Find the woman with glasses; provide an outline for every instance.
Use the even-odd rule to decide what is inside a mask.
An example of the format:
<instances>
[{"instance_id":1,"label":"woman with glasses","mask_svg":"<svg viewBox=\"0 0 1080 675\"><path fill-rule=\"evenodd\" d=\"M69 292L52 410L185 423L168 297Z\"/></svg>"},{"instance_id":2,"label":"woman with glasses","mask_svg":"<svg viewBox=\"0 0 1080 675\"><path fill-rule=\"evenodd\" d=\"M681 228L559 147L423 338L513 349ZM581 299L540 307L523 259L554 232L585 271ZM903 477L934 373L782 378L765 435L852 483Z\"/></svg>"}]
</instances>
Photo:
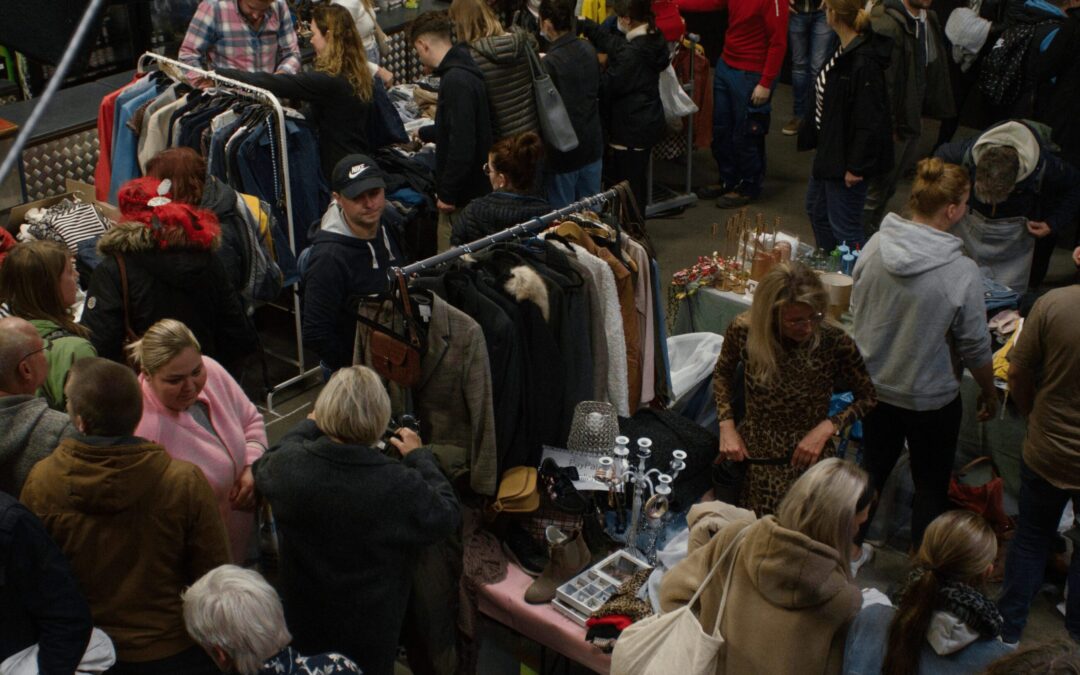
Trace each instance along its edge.
<instances>
[{"instance_id":1,"label":"woman with glasses","mask_svg":"<svg viewBox=\"0 0 1080 675\"><path fill-rule=\"evenodd\" d=\"M750 311L739 315L728 328L713 376L720 426L720 458L738 462L751 458L771 461L767 464L749 463L742 502L760 516L772 514L795 480L810 466L834 453L832 439L843 427L866 414L877 402L874 388L855 342L839 327L824 321L828 295L816 274L800 263L778 265L759 282ZM834 416L828 415L833 391L852 391L854 402ZM738 389L745 391L745 415L737 425L733 400Z\"/></svg>"},{"instance_id":2,"label":"woman with glasses","mask_svg":"<svg viewBox=\"0 0 1080 675\"><path fill-rule=\"evenodd\" d=\"M45 398L52 409L61 410L65 409L64 382L73 361L98 354L89 339L90 330L76 322L74 313L79 275L75 268L74 257L67 247L57 242L44 240L20 243L9 253L0 269L0 301L6 304L11 314L29 321L44 341L44 350L49 367L47 378L37 393Z\"/></svg>"},{"instance_id":3,"label":"woman with glasses","mask_svg":"<svg viewBox=\"0 0 1080 675\"><path fill-rule=\"evenodd\" d=\"M462 210L459 218L453 223L450 241L454 246L464 244L550 212L552 208L546 200L536 194L538 183L538 172L542 165L543 145L538 135L532 132L521 134L501 139L492 146L483 169L491 185L492 192L473 200Z\"/></svg>"}]
</instances>

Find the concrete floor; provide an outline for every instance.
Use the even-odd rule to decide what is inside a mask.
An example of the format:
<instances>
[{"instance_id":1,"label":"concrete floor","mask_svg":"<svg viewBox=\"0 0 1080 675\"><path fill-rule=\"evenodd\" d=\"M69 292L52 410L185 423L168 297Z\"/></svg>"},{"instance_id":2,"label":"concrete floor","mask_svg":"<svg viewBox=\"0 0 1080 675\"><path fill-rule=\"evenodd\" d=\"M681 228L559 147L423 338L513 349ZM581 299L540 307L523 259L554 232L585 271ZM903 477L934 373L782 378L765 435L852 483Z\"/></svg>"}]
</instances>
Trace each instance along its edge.
<instances>
[{"instance_id":1,"label":"concrete floor","mask_svg":"<svg viewBox=\"0 0 1080 675\"><path fill-rule=\"evenodd\" d=\"M796 152L795 137L783 136L779 130L787 122L791 108L791 89L781 84L775 92L772 131L767 138L768 169L764 192L761 199L750 207L751 215L761 210L771 221L774 216L781 216L783 229L798 234L803 241L813 241L812 232L803 208L812 154ZM693 264L698 256L708 254L720 247L720 242L711 235L713 222L723 223L731 212L719 209L710 201L702 201L680 214L649 220L648 230L656 247L664 285L672 273ZM277 395L274 414L266 414L271 444L308 413L322 381L316 376ZM494 651L481 658L488 658L486 672L518 672L510 663L521 660L535 667L539 664L539 652L534 645L520 640L510 632L492 623L484 633L491 635ZM1024 642L1066 636L1061 615L1053 606L1061 599L1061 587L1048 584L1033 606ZM886 590L907 572L907 554L892 547L883 547L860 573L858 580L862 586ZM263 310L258 317L268 344L266 349L289 353L291 321L286 315L275 310ZM717 181L716 166L706 148L693 154L693 185L697 187ZM1068 282L1075 270L1066 251L1058 250L1052 263L1048 283L1058 285ZM656 180L677 189L682 187L684 166L676 162L659 162L655 168ZM270 359L271 382L295 374L297 370ZM262 400L261 375L254 373L243 382L255 400ZM911 181L904 179L890 205L894 211L902 209ZM924 151L928 153L937 132L937 124L931 121L926 124ZM958 136L971 135L975 130L961 129ZM521 672L532 672L527 666L522 666Z\"/></svg>"}]
</instances>

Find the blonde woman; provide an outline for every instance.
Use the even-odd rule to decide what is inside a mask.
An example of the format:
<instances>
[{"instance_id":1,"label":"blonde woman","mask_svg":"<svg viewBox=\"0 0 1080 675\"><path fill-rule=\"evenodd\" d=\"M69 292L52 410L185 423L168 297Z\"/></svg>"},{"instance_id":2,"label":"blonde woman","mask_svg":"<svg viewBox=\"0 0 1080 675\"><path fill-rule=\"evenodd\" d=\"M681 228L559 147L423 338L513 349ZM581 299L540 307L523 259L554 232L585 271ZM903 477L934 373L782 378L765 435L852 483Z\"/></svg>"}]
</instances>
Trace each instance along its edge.
<instances>
[{"instance_id":1,"label":"blonde woman","mask_svg":"<svg viewBox=\"0 0 1080 675\"><path fill-rule=\"evenodd\" d=\"M727 673L798 673L806 675L841 672L845 627L857 615L863 598L852 580L849 565L850 542L867 517L873 494L866 473L852 463L831 457L815 465L796 480L772 516L756 519L752 513L718 502L691 510L690 554L662 578L659 601L665 613L686 605L714 566L720 565L700 596L698 618L705 633L713 634L729 568L732 573L725 609L719 628L727 643L721 654Z\"/></svg>"},{"instance_id":2,"label":"blonde woman","mask_svg":"<svg viewBox=\"0 0 1080 675\"><path fill-rule=\"evenodd\" d=\"M861 611L849 631L845 651L845 673L852 675L913 675L935 673L978 673L996 659L1013 651L1000 638L1003 620L996 606L984 593L988 577L992 570L998 547L996 535L983 518L973 512L953 510L940 515L927 528L915 560L915 567L900 590L894 595L898 606L870 605Z\"/></svg>"},{"instance_id":3,"label":"blonde woman","mask_svg":"<svg viewBox=\"0 0 1080 675\"><path fill-rule=\"evenodd\" d=\"M316 400L312 415L295 427L254 466L258 490L272 505L282 539L280 588L296 649L305 654L336 650L357 663L365 675L393 675L395 658L415 566L421 549L449 537L460 524L460 507L452 488L416 432L399 428L390 442L403 458L396 460L376 447L390 420L390 400L379 377L369 368L354 366L336 370Z\"/></svg>"},{"instance_id":4,"label":"blonde woman","mask_svg":"<svg viewBox=\"0 0 1080 675\"><path fill-rule=\"evenodd\" d=\"M143 395L143 414L135 434L163 446L173 458L187 461L199 467L213 488L228 533L232 559L241 564L247 559L254 522L253 510L255 505L254 482L251 466L264 452L267 440L263 418L233 378L213 359L201 353L199 342L184 324L173 319L162 319L150 327L142 338L128 346L129 358L140 370L139 379Z\"/></svg>"},{"instance_id":5,"label":"blonde woman","mask_svg":"<svg viewBox=\"0 0 1080 675\"><path fill-rule=\"evenodd\" d=\"M485 0L453 0L448 13L453 24L458 42L467 44L473 59L482 72L493 117L494 139L497 140L527 132L539 132L532 85L532 79L527 50L537 51L535 40L522 31L507 32Z\"/></svg>"},{"instance_id":6,"label":"blonde woman","mask_svg":"<svg viewBox=\"0 0 1080 675\"><path fill-rule=\"evenodd\" d=\"M315 70L296 74L251 73L233 69L218 70L221 75L270 90L277 96L310 102L307 117L313 120L318 131L321 163L324 177L329 178L336 163L345 156L356 153L369 154L377 148L370 147L371 128L374 123L374 98L376 84L367 60L361 39L348 9L337 4L318 4L313 11L311 43L316 53Z\"/></svg>"},{"instance_id":7,"label":"blonde woman","mask_svg":"<svg viewBox=\"0 0 1080 675\"><path fill-rule=\"evenodd\" d=\"M760 515L773 514L791 485L809 466L833 453L832 437L847 424L865 415L877 402L874 388L855 343L842 329L824 320L828 296L817 275L799 262L776 266L759 282L750 311L739 315L728 328L714 374L714 388L720 424L720 458L738 462L748 459L771 460L772 464L751 464L748 468L743 504ZM854 402L836 415L828 416L833 391L853 391ZM741 387L745 392L745 416L737 426L732 405L735 391ZM737 381L738 370L744 380Z\"/></svg>"},{"instance_id":8,"label":"blonde woman","mask_svg":"<svg viewBox=\"0 0 1080 675\"><path fill-rule=\"evenodd\" d=\"M74 258L68 248L56 241L30 241L15 245L0 267L0 302L6 304L10 314L30 322L45 343L45 354L49 367L45 382L38 391L53 409L65 410L65 399L63 389L67 374L73 362L79 359L98 355L88 338L89 330L75 321L71 308L76 302L78 278Z\"/></svg>"}]
</instances>

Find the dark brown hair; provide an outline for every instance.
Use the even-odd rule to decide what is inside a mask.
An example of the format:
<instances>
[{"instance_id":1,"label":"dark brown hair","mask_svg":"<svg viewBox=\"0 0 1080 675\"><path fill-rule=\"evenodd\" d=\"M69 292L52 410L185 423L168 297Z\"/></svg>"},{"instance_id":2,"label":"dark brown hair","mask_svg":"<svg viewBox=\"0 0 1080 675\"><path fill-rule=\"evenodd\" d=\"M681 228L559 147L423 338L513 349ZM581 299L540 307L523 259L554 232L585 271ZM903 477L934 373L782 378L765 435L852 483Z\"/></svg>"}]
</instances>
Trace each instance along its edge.
<instances>
[{"instance_id":1,"label":"dark brown hair","mask_svg":"<svg viewBox=\"0 0 1080 675\"><path fill-rule=\"evenodd\" d=\"M614 0L611 7L615 14L620 17L627 17L633 21L646 23L653 27L655 16L652 10L652 4L650 0Z\"/></svg>"},{"instance_id":2,"label":"dark brown hair","mask_svg":"<svg viewBox=\"0 0 1080 675\"><path fill-rule=\"evenodd\" d=\"M194 149L187 147L178 147L164 150L155 155L147 164L145 175L162 180L169 179L172 184L170 191L172 198L176 201L194 206L200 206L207 173L207 163Z\"/></svg>"},{"instance_id":3,"label":"dark brown hair","mask_svg":"<svg viewBox=\"0 0 1080 675\"><path fill-rule=\"evenodd\" d=\"M74 321L60 294L59 279L66 266L73 264L73 256L70 250L58 242L36 240L17 244L8 254L0 268L0 301L7 302L12 315L28 320L49 320L73 335L87 337L90 331Z\"/></svg>"},{"instance_id":4,"label":"dark brown hair","mask_svg":"<svg viewBox=\"0 0 1080 675\"><path fill-rule=\"evenodd\" d=\"M101 357L89 357L77 360L71 365L65 390L70 413L81 418L84 426L83 432L88 435L109 437L128 436L133 434L141 419L143 408L143 399L140 384L131 368Z\"/></svg>"},{"instance_id":5,"label":"dark brown hair","mask_svg":"<svg viewBox=\"0 0 1080 675\"><path fill-rule=\"evenodd\" d=\"M541 0L538 11L541 20L546 19L550 21L555 30L562 32L569 31L573 25L575 4L570 0Z\"/></svg>"},{"instance_id":6,"label":"dark brown hair","mask_svg":"<svg viewBox=\"0 0 1080 675\"><path fill-rule=\"evenodd\" d=\"M538 135L532 131L504 138L496 142L490 149L491 161L491 168L507 177L511 191L522 193L529 192L534 188L543 153L543 145Z\"/></svg>"},{"instance_id":7,"label":"dark brown hair","mask_svg":"<svg viewBox=\"0 0 1080 675\"><path fill-rule=\"evenodd\" d=\"M451 34L451 23L447 13L443 11L428 10L408 24L407 35L408 44L412 45L422 36L428 34L435 34L449 41Z\"/></svg>"},{"instance_id":8,"label":"dark brown hair","mask_svg":"<svg viewBox=\"0 0 1080 675\"><path fill-rule=\"evenodd\" d=\"M939 158L934 157L921 159L917 165L915 178L907 205L915 215L930 217L944 206L961 203L970 191L970 179L967 169L961 166L947 163Z\"/></svg>"}]
</instances>

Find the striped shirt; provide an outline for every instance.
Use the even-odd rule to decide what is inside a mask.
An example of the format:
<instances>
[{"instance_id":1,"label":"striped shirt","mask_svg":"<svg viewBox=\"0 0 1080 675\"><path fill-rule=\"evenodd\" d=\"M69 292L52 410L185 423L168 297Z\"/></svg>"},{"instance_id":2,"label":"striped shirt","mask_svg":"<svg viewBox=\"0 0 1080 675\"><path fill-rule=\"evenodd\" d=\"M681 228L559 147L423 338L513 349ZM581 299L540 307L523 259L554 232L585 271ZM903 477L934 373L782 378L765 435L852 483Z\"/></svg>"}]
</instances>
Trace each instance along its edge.
<instances>
[{"instance_id":1,"label":"striped shirt","mask_svg":"<svg viewBox=\"0 0 1080 675\"><path fill-rule=\"evenodd\" d=\"M240 12L237 0L202 0L189 25L179 52L179 61L204 69L233 68L249 72L286 73L298 73L301 65L297 38L292 17L284 0L274 0L263 16L258 26L252 26ZM189 76L189 80L195 81L198 76Z\"/></svg>"},{"instance_id":2,"label":"striped shirt","mask_svg":"<svg viewBox=\"0 0 1080 675\"><path fill-rule=\"evenodd\" d=\"M843 47L841 45L825 65L821 69L814 83L815 101L815 112L814 119L817 130L821 130L821 125L823 109L823 102L827 75L829 71L834 65L837 58L843 51Z\"/></svg>"}]
</instances>

